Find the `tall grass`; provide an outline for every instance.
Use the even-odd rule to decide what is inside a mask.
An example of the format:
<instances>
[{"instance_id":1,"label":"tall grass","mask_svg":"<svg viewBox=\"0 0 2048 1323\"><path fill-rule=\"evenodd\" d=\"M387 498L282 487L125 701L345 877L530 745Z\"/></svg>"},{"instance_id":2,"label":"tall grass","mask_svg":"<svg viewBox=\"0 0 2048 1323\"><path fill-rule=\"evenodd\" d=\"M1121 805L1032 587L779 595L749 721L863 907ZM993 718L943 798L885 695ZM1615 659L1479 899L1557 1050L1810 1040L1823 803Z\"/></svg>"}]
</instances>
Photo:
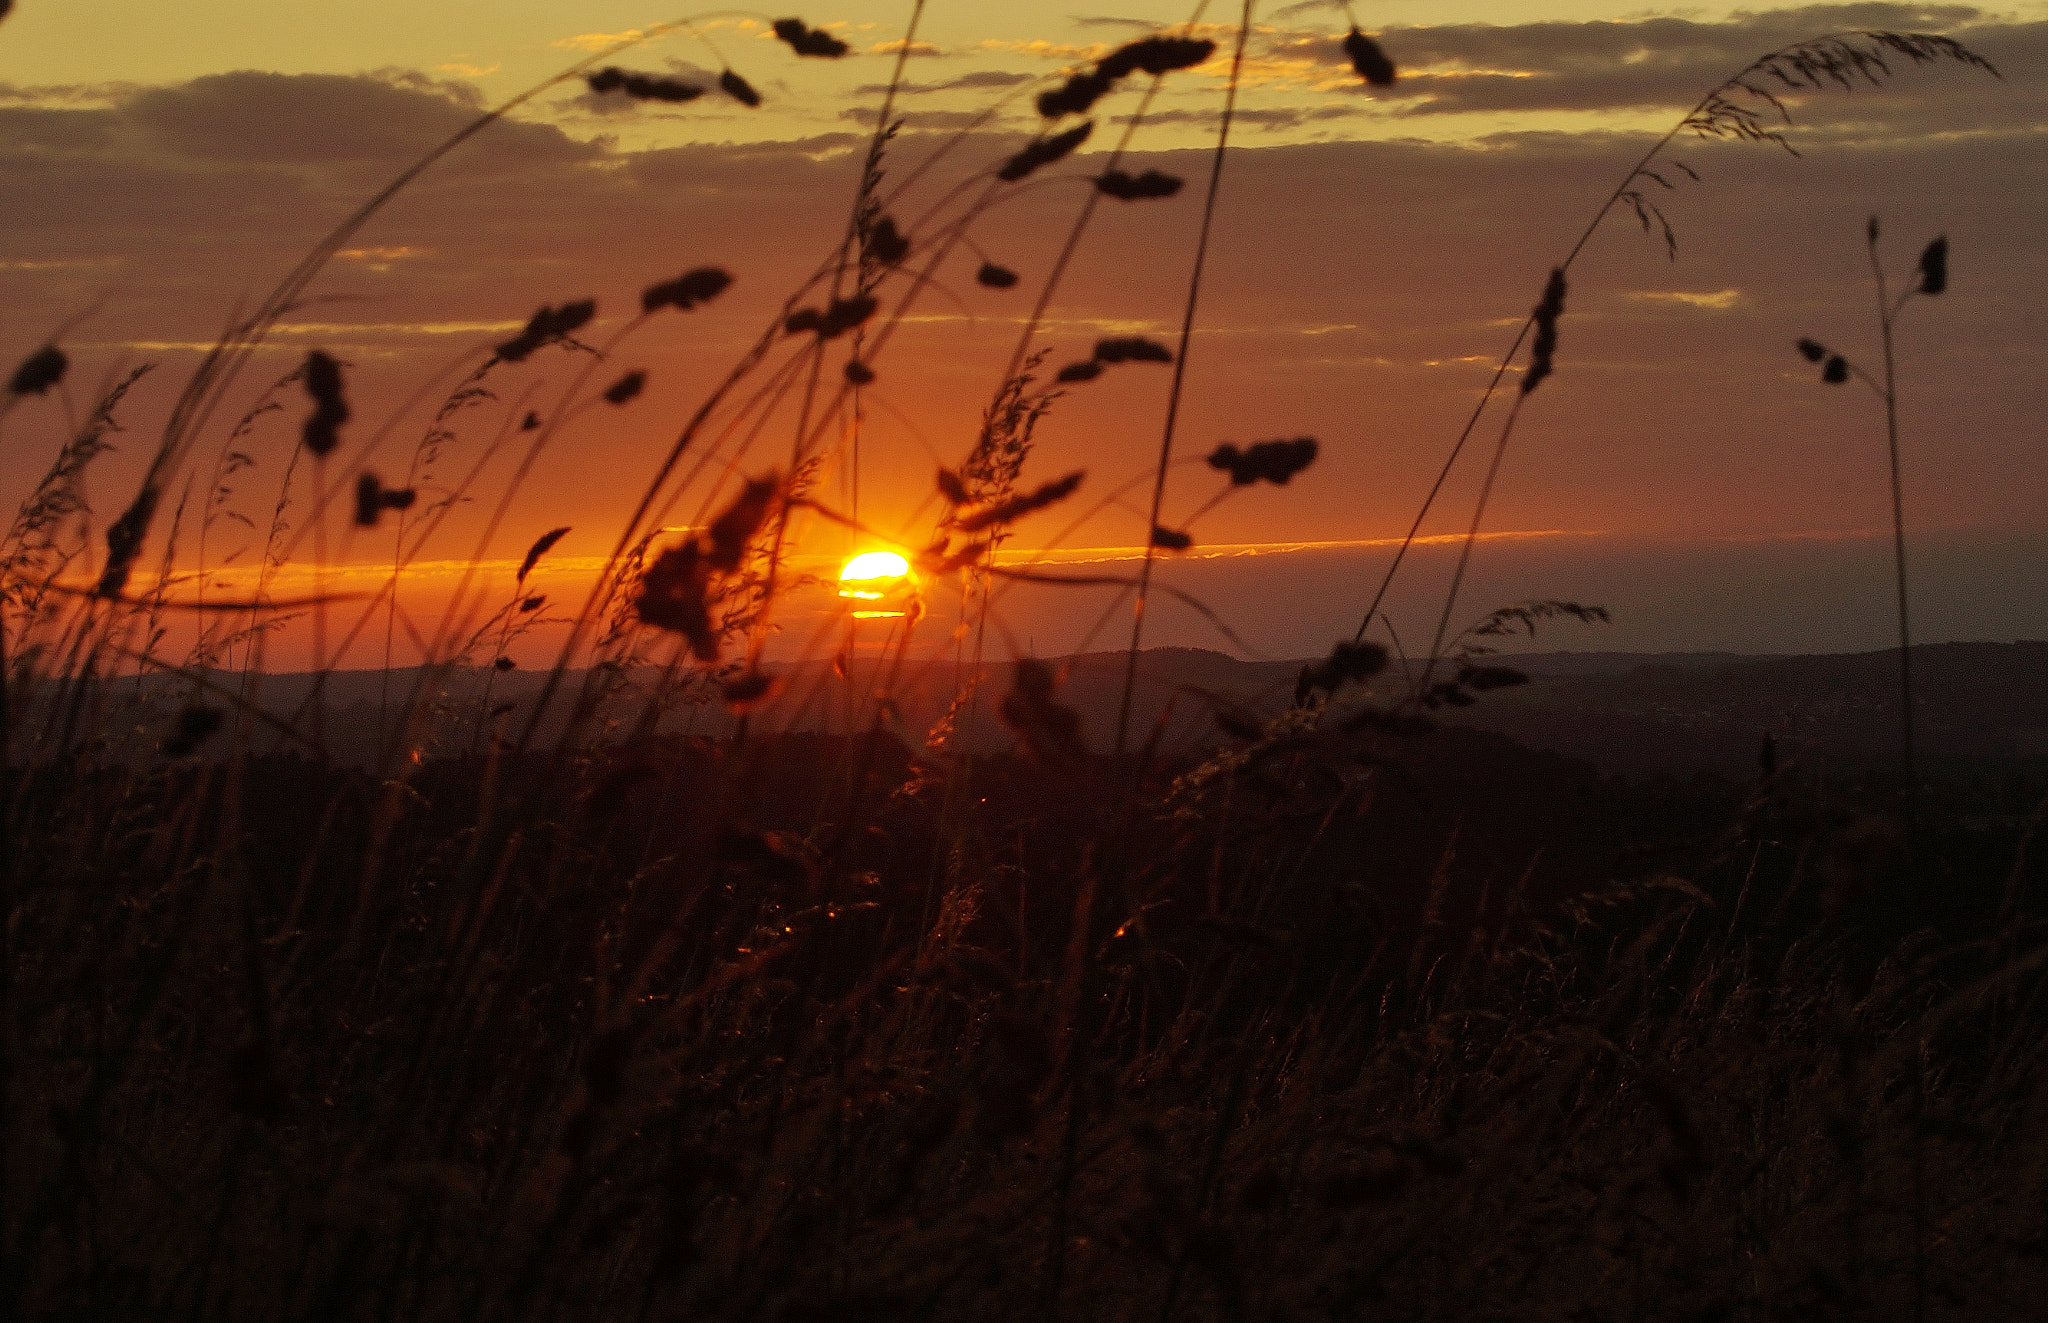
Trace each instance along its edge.
<instances>
[{"instance_id":1,"label":"tall grass","mask_svg":"<svg viewBox=\"0 0 2048 1323\"><path fill-rule=\"evenodd\" d=\"M1354 641L1306 670L1296 708L1192 763L1168 760L1155 722L1135 758L1095 756L1049 665L1019 657L1001 711L1025 755L969 762L953 730L900 742L884 720L930 596L956 591L980 646L1012 584L1098 581L996 559L1012 527L1073 499L1085 476L1027 477L1034 436L1064 388L1171 358L1175 376L1152 487L1146 568L1119 587L1143 619L1153 555L1193 540L1159 523L1207 246L1198 240L1177 349L1119 338L1046 376L1035 331L1100 199L1158 201L1179 183L1117 169L1160 84L1216 53L1194 27L1125 44L1040 92L1043 131L907 220L908 184L963 145L949 142L891 187L889 93L844 231L675 436L523 712L500 698L508 642L553 609L527 582L566 530L537 528L508 597L481 570L538 459L574 417L647 405L623 355L643 327L720 298L735 272L662 272L622 323L573 296L419 388L432 420L399 487L369 466L399 423L355 416L352 368L320 353L270 388L221 441L198 527L251 427L288 400L300 423L250 596L183 590L174 492L242 370L329 259L388 199L485 125L567 78L640 101L759 100L742 70L706 87L589 58L455 134L331 232L186 382L139 491L95 547L82 480L137 377L105 389L9 532L0 628L0 1316L28 1318L327 1319L1630 1317L2024 1316L2040 1286L2048 1155L2040 1140L2041 918L2029 820L1995 913L1910 911L1912 870L1975 857L1952 822L1907 860L1881 817L1844 812L1838 787L1772 768L1673 869L1622 866L1537 895L1529 878L1466 895L1447 848L1432 877L1381 893L1360 883L1427 716L1521 678L1485 660L1486 639L1596 607L1533 602L1449 635L1456 594L1413 691L1358 700L1386 654ZM904 546L922 576L890 632L873 706L832 737L776 729L785 676L762 664L764 641L804 586L786 551L807 519L890 540L824 496L830 464L853 465L864 405L895 332L994 200L1077 149L1096 103L1130 90L1139 110L1090 188L963 463L938 473L930 538ZM315 612L324 657L404 625L425 659L406 694L381 693L374 766L338 767L323 744L324 675L284 715L263 700L265 640L287 612ZM390 576L368 601L269 590L351 495L358 528L392 519ZM417 628L396 594L461 499L490 508L443 618ZM1866 75L1870 51L1977 62L1937 39L1861 33L1768 56L1812 80ZM1310 437L1207 454L1221 491L1287 483L1317 456ZM498 411L491 439L443 496L419 500L454 420ZM1769 97L1738 76L1679 127L1781 141L1731 96ZM66 376L54 344L16 372L0 412L12 426ZM553 399L496 392L536 355L574 365ZM183 665L159 656L165 615L190 608L213 622ZM832 35L791 19L774 25L793 59L843 53ZM1515 408L1553 363L1563 268ZM1369 84L1394 77L1387 55L1354 26L1343 47ZM741 723L733 737L679 735L674 714L720 707ZM153 537L164 567L146 592L131 586ZM1641 196L1654 151L1599 213ZM1134 628L1115 752L1131 732ZM1204 203L1213 208L1227 145L1227 113ZM771 434L790 444L772 467L753 452ZM978 252L984 285L1018 282ZM1244 6L1229 87L1254 22Z\"/></svg>"},{"instance_id":2,"label":"tall grass","mask_svg":"<svg viewBox=\"0 0 2048 1323\"><path fill-rule=\"evenodd\" d=\"M1915 753L1911 642L1904 501L1898 425L1898 377L1894 341L1897 320L1913 296L1935 297L1947 290L1949 245L1945 234L1929 242L1922 250L1914 280L1892 298L1879 254L1880 224L1875 215L1866 224L1865 233L1882 348L1882 379L1808 337L1797 342L1803 358L1822 365L1822 381L1839 386L1854 376L1877 395L1884 406L1894 542L1894 571L1899 642L1902 795L1908 817L1912 816L1919 784Z\"/></svg>"}]
</instances>

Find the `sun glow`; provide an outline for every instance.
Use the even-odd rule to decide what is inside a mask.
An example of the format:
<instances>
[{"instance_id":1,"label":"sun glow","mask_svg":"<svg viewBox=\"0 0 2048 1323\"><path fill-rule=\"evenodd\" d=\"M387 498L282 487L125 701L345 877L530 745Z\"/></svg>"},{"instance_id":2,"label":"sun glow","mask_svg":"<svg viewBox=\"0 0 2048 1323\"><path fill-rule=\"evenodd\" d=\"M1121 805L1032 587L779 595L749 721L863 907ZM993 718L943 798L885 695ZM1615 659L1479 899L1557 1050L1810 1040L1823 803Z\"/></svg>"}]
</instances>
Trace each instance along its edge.
<instances>
[{"instance_id":1,"label":"sun glow","mask_svg":"<svg viewBox=\"0 0 2048 1323\"><path fill-rule=\"evenodd\" d=\"M900 597L902 590L909 585L910 564L902 555L888 551L871 551L854 555L841 569L839 596L857 601L879 602L886 597ZM854 610L854 619L891 618L903 615L901 609L880 609Z\"/></svg>"},{"instance_id":2,"label":"sun glow","mask_svg":"<svg viewBox=\"0 0 2048 1323\"><path fill-rule=\"evenodd\" d=\"M879 600L894 583L909 574L909 562L896 552L872 551L855 555L846 562L840 573L840 596L868 600Z\"/></svg>"}]
</instances>

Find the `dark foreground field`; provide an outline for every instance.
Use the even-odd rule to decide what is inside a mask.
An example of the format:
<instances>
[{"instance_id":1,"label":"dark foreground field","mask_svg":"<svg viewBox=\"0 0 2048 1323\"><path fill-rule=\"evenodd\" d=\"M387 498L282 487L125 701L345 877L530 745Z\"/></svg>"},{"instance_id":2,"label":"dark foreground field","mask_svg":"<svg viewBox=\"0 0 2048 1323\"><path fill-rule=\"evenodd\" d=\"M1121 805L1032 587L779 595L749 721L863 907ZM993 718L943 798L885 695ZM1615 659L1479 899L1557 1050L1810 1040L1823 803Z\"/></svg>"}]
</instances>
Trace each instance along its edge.
<instances>
[{"instance_id":1,"label":"dark foreground field","mask_svg":"<svg viewBox=\"0 0 2048 1323\"><path fill-rule=\"evenodd\" d=\"M567 759L441 760L401 783L282 756L143 767L50 765L15 783L5 1182L5 1316L125 1319L1842 1319L2036 1317L2048 1270L2040 868L2026 857L2037 783L1930 791L1910 832L1879 793L1789 766L1770 778L1629 782L1480 733L1342 737L1301 711L1197 764L915 759L896 741L791 735L735 743L668 738Z\"/></svg>"}]
</instances>

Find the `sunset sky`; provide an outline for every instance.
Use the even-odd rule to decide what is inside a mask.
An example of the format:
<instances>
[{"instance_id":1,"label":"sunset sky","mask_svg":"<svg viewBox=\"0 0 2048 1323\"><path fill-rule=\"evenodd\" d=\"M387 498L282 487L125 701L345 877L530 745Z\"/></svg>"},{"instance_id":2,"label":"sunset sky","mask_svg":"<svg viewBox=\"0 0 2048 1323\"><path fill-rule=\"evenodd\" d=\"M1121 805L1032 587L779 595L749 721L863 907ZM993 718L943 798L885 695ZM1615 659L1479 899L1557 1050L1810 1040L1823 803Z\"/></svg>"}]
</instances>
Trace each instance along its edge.
<instances>
[{"instance_id":1,"label":"sunset sky","mask_svg":"<svg viewBox=\"0 0 2048 1323\"><path fill-rule=\"evenodd\" d=\"M1574 649L1786 651L1880 648L1893 638L1883 406L1861 387L1825 387L1792 346L1811 335L1875 370L1881 361L1862 225L1880 214L1886 266L1902 282L1935 234L1952 241L1949 291L1910 304L1901 323L1902 435L1921 639L2048 637L2048 251L2048 4L1644 8L1638 4L1359 0L1353 9L1403 70L1395 88L1371 94L1343 61L1341 5L1261 5L1217 214L1175 451L1312 434L1322 458L1288 487L1240 491L1191 526L1197 549L1161 570L1267 656L1303 656L1350 632L1473 403L1555 264L1643 149L1702 94L1757 55L1803 38L1855 27L1945 33L1993 61L2002 80L1956 64L1900 68L1886 88L1787 97L1792 146L1680 141L1671 191L1653 188L1677 235L1677 259L1622 210L1574 266L1555 374L1529 401L1503 470L1460 619L1516 599L1559 596L1610 606L1617 623L1537 641ZM648 372L647 392L625 407L576 403L485 552L504 563L550 526L573 527L537 581L568 597L611 541L677 430L837 240L910 4L859 1L800 12L855 47L844 61L798 61L755 19L717 18L616 57L621 66L711 81L726 62L766 97L758 110L719 96L656 109L563 83L456 151L362 230L285 319L202 438L178 564L193 568L208 476L230 451L204 562L243 590L308 401L295 389L230 446L233 421L316 346L350 364L349 455L391 424L362 465L399 482L444 392L542 304L596 297L599 341L636 311L641 287L708 264L737 281L712 307L655 319L591 379L586 396L629 368ZM100 527L129 500L176 388L224 323L259 300L339 218L478 111L673 15L627 0L350 0L318 7L265 0L19 0L0 28L0 355L11 367L60 327L74 365L66 399L26 400L0 423L0 503L18 505L101 383L153 362L123 413L119 449L90 476ZM1089 151L1026 182L979 220L878 361L860 432L859 517L915 545L930 533L933 469L965 454L1038 289L1139 89L1103 101ZM934 0L917 35L885 168L905 227L1038 130L1034 93L1117 43L1190 18L1187 5L1141 0L1101 10ZM1048 369L1085 356L1100 335L1176 336L1228 61L1170 77L1135 136L1130 164L1188 178L1173 200L1102 205L1043 325ZM1076 502L1018 525L1016 548L1043 547L1094 501L1150 472L1171 369L1135 363L1067 391L1044 423L1026 480L1089 471ZM554 405L582 364L553 350L498 374L416 482L431 500L476 462L510 414ZM1496 428L1484 422L1389 605L1396 628L1425 642ZM1027 589L1004 603L1017 647L1073 649L1110 603L1102 589ZM412 590L429 602L468 557L517 458L508 444L437 539ZM1130 573L1149 489L1143 484L1064 540L1064 563ZM334 524L335 583L372 585L390 536L352 538ZM1162 522L1179 527L1224 481L1198 462L1174 469ZM1189 608L1158 606L1149 641L1230 647ZM787 463L794 412L780 412L734 473ZM851 549L840 531L809 525L802 550L826 558ZM1024 277L1008 292L974 283L982 253ZM687 522L733 454L735 436L673 518ZM1201 32L1227 44L1237 7L1209 5ZM848 503L851 477L835 459L819 494ZM796 615L783 648L799 651L810 624ZM1094 646L1127 638L1127 613ZM163 556L161 519L143 561Z\"/></svg>"}]
</instances>

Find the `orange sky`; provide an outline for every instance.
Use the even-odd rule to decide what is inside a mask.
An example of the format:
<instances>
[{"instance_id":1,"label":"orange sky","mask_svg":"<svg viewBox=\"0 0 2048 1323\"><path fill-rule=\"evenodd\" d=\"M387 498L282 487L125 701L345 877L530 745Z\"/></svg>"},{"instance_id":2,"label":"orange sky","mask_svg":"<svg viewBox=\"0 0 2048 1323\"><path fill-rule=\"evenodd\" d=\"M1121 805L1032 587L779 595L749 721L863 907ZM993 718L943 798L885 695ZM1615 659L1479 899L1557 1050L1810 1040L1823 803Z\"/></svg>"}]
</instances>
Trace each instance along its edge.
<instances>
[{"instance_id":1,"label":"orange sky","mask_svg":"<svg viewBox=\"0 0 2048 1323\"><path fill-rule=\"evenodd\" d=\"M1162 573L1213 607L1250 648L1290 656L1350 630L1499 354L1556 262L1657 126L1745 59L1784 41L1850 24L1949 31L2002 64L2002 83L1954 66L1906 72L1886 89L1793 99L1798 159L1769 145L1685 143L1680 156L1703 180L1653 192L1680 238L1675 262L1623 212L1575 265L1556 374L1529 402L1487 520L1489 540L1467 600L1477 615L1502 595L1610 598L1616 629L1559 646L1778 649L1883 645L1887 514L1881 411L1861 392L1824 388L1790 345L1805 334L1875 362L1862 219L1879 211L1895 273L1937 232L1952 237L1954 281L1942 300L1918 300L1902 325L1903 414L1927 639L2048 631L2048 593L2010 566L2042 541L2042 215L2045 23L1968 9L1871 5L1612 21L1622 10L1477 6L1386 13L1384 42L1410 74L1390 97L1364 97L1335 50L1333 11L1275 6L1260 28L1218 208L1175 443L1178 456L1270 437L1317 436L1322 457L1289 487L1242 490L1189 525L1198 553ZM843 18L861 53L836 65L799 64L759 33L731 27L621 61L695 78L718 53L767 93L759 116L727 101L651 113L560 91L451 155L352 240L255 358L196 446L175 566L232 593L251 578L307 400L294 387L230 444L232 423L315 346L345 361L355 416L330 481L364 468L456 503L402 586L408 613L431 620L506 490L525 438L502 430L528 408L562 419L482 551L495 592L539 531L573 528L535 580L573 598L684 421L836 240L900 7ZM236 305L249 306L339 216L485 101L635 23L592 7L511 6L498 24L451 4L380 44L374 4L328 33L231 3L187 6L180 41L89 43L91 9L22 2L0 40L0 352L18 360L59 325L75 364L68 397L25 401L0 423L0 502L19 503L102 382L154 362L120 415L127 429L88 477L100 529L132 492L176 387ZM1091 151L1019 187L979 218L893 332L858 421L831 424L817 494L850 509L857 431L859 518L920 546L937 511L931 473L964 455L1037 291L1105 158ZM893 213L929 252L915 218L1021 143L1038 81L1167 12L1048 19L1039 38L977 6L936 7L884 178ZM1102 206L1040 328L1050 370L1112 334L1176 341L1221 81L1213 66L1175 77L1126 163L1190 179L1174 200ZM1041 427L1026 481L1088 471L1074 502L1018 525L1016 547L1042 546L1116 489L1129 487L1060 543L1094 549L1139 546L1171 369L1131 363L1066 392ZM541 304L595 296L594 343L624 328L643 286L701 264L730 270L737 283L710 308L655 318L576 385L583 358L555 349L495 370L431 455L419 447L445 391ZM766 411L718 414L669 523L725 500L717 481L788 464L801 391ZM1101 591L1026 589L1009 600L1013 633L1042 653L1077 646L1108 604ZM1433 547L1391 601L1397 629L1427 633L1449 557ZM353 537L338 517L327 539L334 584L376 581L389 533ZM1162 522L1181 528L1224 481L1197 461L1172 470ZM1468 520L1479 471L1468 462L1424 532L1445 539ZM1162 602L1151 638L1229 646L1194 611ZM827 569L850 535L813 521L796 546ZM646 370L649 389L623 408L592 398L626 369ZM1137 101L1105 103L1091 148L1108 147ZM973 282L982 254L1025 276L1001 293ZM817 612L795 604L779 649L799 648ZM768 380L801 350L784 340L752 381ZM992 104L999 112L965 140L953 127ZM298 626L274 643L279 657L311 646ZM285 523L305 510L302 472Z\"/></svg>"}]
</instances>

